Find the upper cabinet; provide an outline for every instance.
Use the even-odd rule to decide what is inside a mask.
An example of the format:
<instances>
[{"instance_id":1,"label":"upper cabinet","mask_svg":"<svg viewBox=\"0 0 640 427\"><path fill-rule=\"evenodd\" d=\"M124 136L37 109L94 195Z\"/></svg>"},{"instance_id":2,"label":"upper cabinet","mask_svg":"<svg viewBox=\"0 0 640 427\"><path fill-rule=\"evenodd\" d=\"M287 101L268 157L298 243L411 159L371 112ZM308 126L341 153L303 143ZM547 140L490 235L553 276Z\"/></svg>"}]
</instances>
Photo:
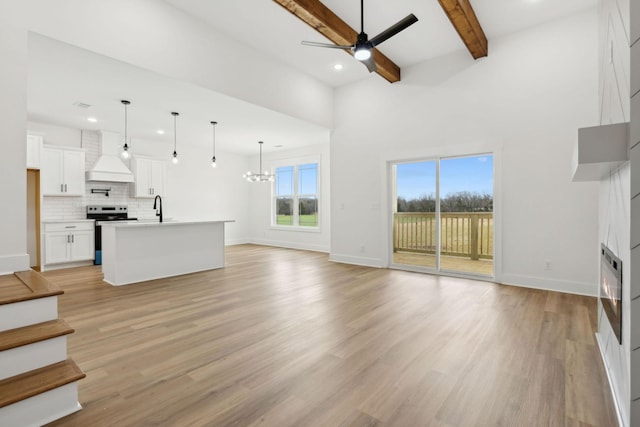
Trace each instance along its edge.
<instances>
[{"instance_id":1,"label":"upper cabinet","mask_svg":"<svg viewBox=\"0 0 640 427\"><path fill-rule=\"evenodd\" d=\"M83 196L85 192L85 152L77 149L57 148L47 146L42 148L41 159L41 187L43 196Z\"/></svg>"},{"instance_id":2,"label":"upper cabinet","mask_svg":"<svg viewBox=\"0 0 640 427\"><path fill-rule=\"evenodd\" d=\"M153 198L158 195L164 195L166 170L166 163L165 161L139 157L134 157L131 161L131 169L134 175L135 182L131 184L131 196L138 198Z\"/></svg>"},{"instance_id":3,"label":"upper cabinet","mask_svg":"<svg viewBox=\"0 0 640 427\"><path fill-rule=\"evenodd\" d=\"M41 153L43 141L43 136L41 135L28 134L26 140L26 167L29 169L40 169L41 165Z\"/></svg>"}]
</instances>

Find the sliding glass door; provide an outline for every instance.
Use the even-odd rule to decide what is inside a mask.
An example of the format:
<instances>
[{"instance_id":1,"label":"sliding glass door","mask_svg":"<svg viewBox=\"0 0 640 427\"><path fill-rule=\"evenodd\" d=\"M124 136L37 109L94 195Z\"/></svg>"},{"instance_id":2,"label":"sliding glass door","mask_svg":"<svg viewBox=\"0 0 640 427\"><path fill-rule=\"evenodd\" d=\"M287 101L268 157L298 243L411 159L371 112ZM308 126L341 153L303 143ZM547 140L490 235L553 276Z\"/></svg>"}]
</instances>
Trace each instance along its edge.
<instances>
[{"instance_id":1,"label":"sliding glass door","mask_svg":"<svg viewBox=\"0 0 640 427\"><path fill-rule=\"evenodd\" d=\"M393 189L393 265L418 267L461 274L493 276L493 156L489 154L443 158L426 161L396 163L392 165Z\"/></svg>"}]
</instances>

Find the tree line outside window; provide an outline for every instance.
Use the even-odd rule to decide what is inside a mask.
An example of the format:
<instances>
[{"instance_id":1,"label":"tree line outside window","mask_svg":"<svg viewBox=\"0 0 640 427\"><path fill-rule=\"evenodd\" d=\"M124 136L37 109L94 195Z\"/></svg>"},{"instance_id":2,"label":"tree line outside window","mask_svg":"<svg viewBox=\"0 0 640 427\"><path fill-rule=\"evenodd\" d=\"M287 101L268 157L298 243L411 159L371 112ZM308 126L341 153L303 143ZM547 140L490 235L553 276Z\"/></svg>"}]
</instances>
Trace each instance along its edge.
<instances>
[{"instance_id":1,"label":"tree line outside window","mask_svg":"<svg viewBox=\"0 0 640 427\"><path fill-rule=\"evenodd\" d=\"M318 163L307 163L297 165L283 166L275 168L274 201L275 207L274 212L275 216L272 221L274 225L281 226L318 227L319 221L318 214L319 210L318 193Z\"/></svg>"}]
</instances>

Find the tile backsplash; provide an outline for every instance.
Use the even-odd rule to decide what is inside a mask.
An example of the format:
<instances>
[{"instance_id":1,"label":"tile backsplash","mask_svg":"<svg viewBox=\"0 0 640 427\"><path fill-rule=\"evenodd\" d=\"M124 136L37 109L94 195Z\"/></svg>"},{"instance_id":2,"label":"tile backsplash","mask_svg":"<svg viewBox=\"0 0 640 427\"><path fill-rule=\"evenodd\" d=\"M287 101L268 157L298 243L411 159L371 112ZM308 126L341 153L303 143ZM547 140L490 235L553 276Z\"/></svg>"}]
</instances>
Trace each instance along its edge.
<instances>
[{"instance_id":1,"label":"tile backsplash","mask_svg":"<svg viewBox=\"0 0 640 427\"><path fill-rule=\"evenodd\" d=\"M42 212L42 221L86 219L86 205L127 205L129 218L150 219L155 218L155 210L153 210L153 200L130 197L129 184L114 182L86 182L86 188L84 197L47 196L43 197L41 212ZM82 131L82 148L86 151L85 166L87 170L91 169L100 155L100 138L98 133L93 131ZM91 189L110 189L108 197L103 194L92 194Z\"/></svg>"}]
</instances>

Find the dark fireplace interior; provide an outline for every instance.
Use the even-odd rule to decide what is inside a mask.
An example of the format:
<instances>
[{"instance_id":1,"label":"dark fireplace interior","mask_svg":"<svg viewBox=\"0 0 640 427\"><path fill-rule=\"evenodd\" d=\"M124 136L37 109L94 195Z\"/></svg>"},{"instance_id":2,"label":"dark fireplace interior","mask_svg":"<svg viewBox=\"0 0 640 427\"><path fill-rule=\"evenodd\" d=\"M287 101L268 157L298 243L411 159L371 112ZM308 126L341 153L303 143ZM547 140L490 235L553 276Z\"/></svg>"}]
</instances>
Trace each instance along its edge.
<instances>
[{"instance_id":1,"label":"dark fireplace interior","mask_svg":"<svg viewBox=\"0 0 640 427\"><path fill-rule=\"evenodd\" d=\"M601 244L601 273L599 297L602 303L605 312L614 332L616 335L620 344L622 343L622 337L621 333L622 325L622 262L612 251L603 244Z\"/></svg>"}]
</instances>

